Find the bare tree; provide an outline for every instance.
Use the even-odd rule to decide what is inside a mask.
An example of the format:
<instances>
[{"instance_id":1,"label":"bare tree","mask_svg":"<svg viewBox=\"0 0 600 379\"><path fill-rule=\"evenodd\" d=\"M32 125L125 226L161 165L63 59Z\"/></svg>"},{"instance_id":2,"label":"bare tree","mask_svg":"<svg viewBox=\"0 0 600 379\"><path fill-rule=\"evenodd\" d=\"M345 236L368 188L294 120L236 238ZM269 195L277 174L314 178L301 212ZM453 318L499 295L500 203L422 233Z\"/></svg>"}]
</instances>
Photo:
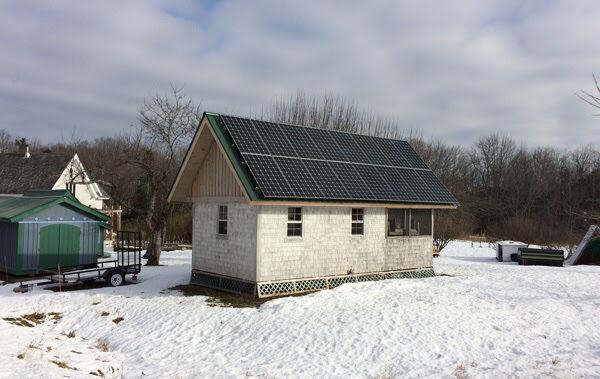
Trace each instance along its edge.
<instances>
[{"instance_id":1,"label":"bare tree","mask_svg":"<svg viewBox=\"0 0 600 379\"><path fill-rule=\"evenodd\" d=\"M580 91L577 95L579 98L593 107L600 110L600 85L595 75L596 74L592 74L595 86L595 91L598 94L593 94L584 90ZM600 113L598 113L597 116L600 116Z\"/></svg>"},{"instance_id":2,"label":"bare tree","mask_svg":"<svg viewBox=\"0 0 600 379\"><path fill-rule=\"evenodd\" d=\"M101 144L102 154L106 160L98 163L95 168L99 181L107 190L113 199L133 215L144 220L148 242L146 253L147 265L159 265L162 241L166 228L166 224L175 206L168 204L167 197L182 158L202 116L199 105L195 104L192 99L186 96L180 88L173 87L168 95L156 95L150 99L145 100L139 111L137 128L134 132L115 139L104 139Z\"/></svg>"},{"instance_id":3,"label":"bare tree","mask_svg":"<svg viewBox=\"0 0 600 379\"><path fill-rule=\"evenodd\" d=\"M24 153L29 144L26 138L22 137L15 139L15 145L17 149L17 152L22 153Z\"/></svg>"},{"instance_id":4,"label":"bare tree","mask_svg":"<svg viewBox=\"0 0 600 379\"><path fill-rule=\"evenodd\" d=\"M398 122L391 118L383 117L373 112L362 109L354 102L342 96L331 93L326 93L320 96L309 96L300 90L286 98L282 98L275 101L263 111L261 117L270 121L302 125L308 125L325 129L365 134L384 137L400 137L403 133Z\"/></svg>"},{"instance_id":5,"label":"bare tree","mask_svg":"<svg viewBox=\"0 0 600 379\"><path fill-rule=\"evenodd\" d=\"M130 139L131 156L124 161L138 168L140 175L137 179L138 183L137 196L136 207L145 220L150 236L146 254L148 265L158 265L161 252L162 240L166 222L173 208L167 201L168 194L182 158L184 150L189 143L201 119L200 107L184 94L180 88L172 87L172 91L169 96L155 96L149 100L145 100L139 112L139 130Z\"/></svg>"},{"instance_id":6,"label":"bare tree","mask_svg":"<svg viewBox=\"0 0 600 379\"><path fill-rule=\"evenodd\" d=\"M13 138L9 132L1 128L0 133L0 153L6 153L12 151L13 145Z\"/></svg>"}]
</instances>

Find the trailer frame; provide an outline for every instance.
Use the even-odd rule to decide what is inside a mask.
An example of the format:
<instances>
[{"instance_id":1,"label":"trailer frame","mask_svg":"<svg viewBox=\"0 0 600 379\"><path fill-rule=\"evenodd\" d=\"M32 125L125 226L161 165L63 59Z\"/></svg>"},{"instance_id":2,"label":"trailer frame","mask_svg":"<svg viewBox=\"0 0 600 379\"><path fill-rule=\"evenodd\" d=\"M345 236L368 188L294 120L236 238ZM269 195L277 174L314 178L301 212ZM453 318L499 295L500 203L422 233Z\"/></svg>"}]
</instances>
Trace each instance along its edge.
<instances>
[{"instance_id":1,"label":"trailer frame","mask_svg":"<svg viewBox=\"0 0 600 379\"><path fill-rule=\"evenodd\" d=\"M108 285L116 287L124 283L126 275L132 275L132 280L137 280L137 276L141 271L142 248L141 233L137 232L119 230L117 234L116 248L117 258L115 259L98 261L95 265L97 267L91 267L61 272L60 267L55 271L45 270L48 275L40 279L36 279L27 281L21 281L17 288L22 292L26 292L34 286L56 285L90 282L102 279L106 281Z\"/></svg>"}]
</instances>

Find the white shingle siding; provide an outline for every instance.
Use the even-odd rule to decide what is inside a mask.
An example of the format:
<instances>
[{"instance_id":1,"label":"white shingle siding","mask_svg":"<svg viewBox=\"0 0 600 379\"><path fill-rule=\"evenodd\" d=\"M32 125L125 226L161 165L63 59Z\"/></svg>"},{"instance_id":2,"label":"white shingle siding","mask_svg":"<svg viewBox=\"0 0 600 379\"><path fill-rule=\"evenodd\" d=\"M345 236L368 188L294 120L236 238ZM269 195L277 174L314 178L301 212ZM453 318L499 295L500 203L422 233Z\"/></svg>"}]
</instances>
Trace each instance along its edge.
<instances>
[{"instance_id":1,"label":"white shingle siding","mask_svg":"<svg viewBox=\"0 0 600 379\"><path fill-rule=\"evenodd\" d=\"M258 210L257 271L257 282L265 281L317 277L408 269L432 266L432 236L386 238L386 214L384 208L366 208L364 219L364 236L351 236L351 208L321 207L303 207L303 237L286 237L287 207L275 206L263 206Z\"/></svg>"},{"instance_id":2,"label":"white shingle siding","mask_svg":"<svg viewBox=\"0 0 600 379\"><path fill-rule=\"evenodd\" d=\"M250 281L256 281L256 229L257 207L237 202L227 202L207 200L194 203L193 212L193 244L192 267L194 269L242 279ZM228 205L228 236L217 235L218 205Z\"/></svg>"},{"instance_id":3,"label":"white shingle siding","mask_svg":"<svg viewBox=\"0 0 600 379\"><path fill-rule=\"evenodd\" d=\"M351 235L351 207L303 207L303 237L287 237L287 206L254 206L241 202L203 199L194 204L192 269L258 282L367 273L432 267L432 236L386 237L386 210L382 208L364 208L364 235ZM217 236L218 205L228 205L228 236Z\"/></svg>"}]
</instances>

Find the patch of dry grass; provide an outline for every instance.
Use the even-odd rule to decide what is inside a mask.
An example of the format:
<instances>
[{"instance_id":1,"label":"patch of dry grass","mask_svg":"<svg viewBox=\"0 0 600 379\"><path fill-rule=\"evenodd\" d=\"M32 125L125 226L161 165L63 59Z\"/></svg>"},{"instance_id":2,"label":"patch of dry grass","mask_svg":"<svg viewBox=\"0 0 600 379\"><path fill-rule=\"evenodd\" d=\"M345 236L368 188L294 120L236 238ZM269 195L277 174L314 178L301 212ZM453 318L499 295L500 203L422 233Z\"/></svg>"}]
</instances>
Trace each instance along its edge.
<instances>
[{"instance_id":1,"label":"patch of dry grass","mask_svg":"<svg viewBox=\"0 0 600 379\"><path fill-rule=\"evenodd\" d=\"M96 348L103 352L107 352L110 351L110 347L108 341L107 341L104 339L98 338L95 345Z\"/></svg>"},{"instance_id":2,"label":"patch of dry grass","mask_svg":"<svg viewBox=\"0 0 600 379\"><path fill-rule=\"evenodd\" d=\"M25 327L33 327L42 323L46 321L46 319L53 320L55 324L62 318L62 314L58 312L40 313L42 312L33 312L35 313L24 314L18 317L6 317L2 319L14 325Z\"/></svg>"},{"instance_id":3,"label":"patch of dry grass","mask_svg":"<svg viewBox=\"0 0 600 379\"><path fill-rule=\"evenodd\" d=\"M456 366L453 372L453 376L457 379L465 379L468 377L467 374L465 366L461 363Z\"/></svg>"},{"instance_id":4,"label":"patch of dry grass","mask_svg":"<svg viewBox=\"0 0 600 379\"><path fill-rule=\"evenodd\" d=\"M49 362L53 363L59 367L64 369L77 370L76 368L70 366L66 361L52 360Z\"/></svg>"}]
</instances>

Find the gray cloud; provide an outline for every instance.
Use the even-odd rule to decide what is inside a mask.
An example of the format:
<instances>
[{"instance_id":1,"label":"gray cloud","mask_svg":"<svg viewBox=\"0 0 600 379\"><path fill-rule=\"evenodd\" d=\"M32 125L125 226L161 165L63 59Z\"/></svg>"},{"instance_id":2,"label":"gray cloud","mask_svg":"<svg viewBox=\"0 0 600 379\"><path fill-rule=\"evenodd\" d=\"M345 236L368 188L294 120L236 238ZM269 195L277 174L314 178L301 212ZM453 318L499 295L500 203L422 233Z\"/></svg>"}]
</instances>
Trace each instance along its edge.
<instances>
[{"instance_id":1,"label":"gray cloud","mask_svg":"<svg viewBox=\"0 0 600 379\"><path fill-rule=\"evenodd\" d=\"M23 1L0 4L0 127L16 133L53 141L77 128L80 135L91 137L113 134L135 122L137 108L144 97L167 90L170 82L182 86L208 110L245 114L257 111L273 99L301 89L313 95L333 90L376 112L398 119L405 129L419 129L424 136L466 144L492 131L502 131L531 144L573 145L600 142L600 119L592 117L592 110L573 95L579 90L592 87L591 73L599 70L600 50L597 40L600 10L595 1L508 2L502 1L424 2L208 2L158 1L48 2Z\"/></svg>"}]
</instances>

